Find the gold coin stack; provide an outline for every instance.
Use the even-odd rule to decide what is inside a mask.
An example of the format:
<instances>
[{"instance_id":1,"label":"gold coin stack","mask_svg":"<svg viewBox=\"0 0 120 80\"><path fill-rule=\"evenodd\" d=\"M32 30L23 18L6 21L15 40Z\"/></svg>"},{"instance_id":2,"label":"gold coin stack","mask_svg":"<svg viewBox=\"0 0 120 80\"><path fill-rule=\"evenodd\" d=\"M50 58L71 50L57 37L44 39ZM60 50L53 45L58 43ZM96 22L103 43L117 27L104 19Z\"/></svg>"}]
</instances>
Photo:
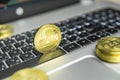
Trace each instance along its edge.
<instances>
[{"instance_id":1,"label":"gold coin stack","mask_svg":"<svg viewBox=\"0 0 120 80\"><path fill-rule=\"evenodd\" d=\"M106 37L101 39L100 39L97 44L96 47L96 55L101 59L108 62L113 63L119 63L120 61L120 37Z\"/></svg>"},{"instance_id":2,"label":"gold coin stack","mask_svg":"<svg viewBox=\"0 0 120 80\"><path fill-rule=\"evenodd\" d=\"M2 39L10 36L13 32L13 26L8 24L1 24L0 27L0 39Z\"/></svg>"}]
</instances>

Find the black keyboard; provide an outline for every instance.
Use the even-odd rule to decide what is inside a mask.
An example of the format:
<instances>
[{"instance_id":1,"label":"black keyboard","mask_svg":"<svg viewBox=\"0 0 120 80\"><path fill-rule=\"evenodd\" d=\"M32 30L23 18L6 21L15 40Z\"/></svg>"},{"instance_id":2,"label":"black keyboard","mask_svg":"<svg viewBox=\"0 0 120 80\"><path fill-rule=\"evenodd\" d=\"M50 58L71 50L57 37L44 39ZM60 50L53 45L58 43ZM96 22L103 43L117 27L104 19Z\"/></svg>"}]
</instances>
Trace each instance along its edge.
<instances>
[{"instance_id":1,"label":"black keyboard","mask_svg":"<svg viewBox=\"0 0 120 80\"><path fill-rule=\"evenodd\" d=\"M115 9L109 8L104 8L106 9L102 9L92 12L79 16L75 16L75 17L64 20L54 24L58 25L62 32L62 40L59 47L61 49L67 53L68 53L75 50L76 49L81 48L96 41L102 37L110 36L111 35L118 32L120 29L120 11ZM20 69L27 67L32 67L38 64L40 57L41 59L42 53L40 53L34 48L33 41L35 33L37 29L33 29L35 30L28 31L20 34L18 34L2 40L0 40L0 79L4 78L11 75L14 72Z\"/></svg>"}]
</instances>

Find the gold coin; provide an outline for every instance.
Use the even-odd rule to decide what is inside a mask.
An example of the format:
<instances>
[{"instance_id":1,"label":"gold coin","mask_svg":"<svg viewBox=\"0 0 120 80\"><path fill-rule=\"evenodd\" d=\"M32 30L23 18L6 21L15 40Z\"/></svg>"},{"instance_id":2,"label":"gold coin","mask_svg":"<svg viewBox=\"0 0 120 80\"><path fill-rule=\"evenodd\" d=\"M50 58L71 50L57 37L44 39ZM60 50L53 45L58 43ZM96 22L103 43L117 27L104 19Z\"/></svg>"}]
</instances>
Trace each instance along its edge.
<instances>
[{"instance_id":1,"label":"gold coin","mask_svg":"<svg viewBox=\"0 0 120 80\"><path fill-rule=\"evenodd\" d=\"M45 72L39 69L31 68L25 68L27 69L23 69L18 71L11 76L9 80L48 80L48 77Z\"/></svg>"},{"instance_id":2,"label":"gold coin","mask_svg":"<svg viewBox=\"0 0 120 80\"><path fill-rule=\"evenodd\" d=\"M120 51L120 37L107 37L100 39L98 42L98 43L96 47L101 50L112 52L116 52Z\"/></svg>"},{"instance_id":3,"label":"gold coin","mask_svg":"<svg viewBox=\"0 0 120 80\"><path fill-rule=\"evenodd\" d=\"M115 63L119 63L120 61L120 37L106 37L101 39L100 39L97 44L96 47L96 52L97 56L105 61Z\"/></svg>"},{"instance_id":4,"label":"gold coin","mask_svg":"<svg viewBox=\"0 0 120 80\"><path fill-rule=\"evenodd\" d=\"M13 32L13 26L8 24L1 24L0 27L0 39L2 39L10 36Z\"/></svg>"},{"instance_id":5,"label":"gold coin","mask_svg":"<svg viewBox=\"0 0 120 80\"><path fill-rule=\"evenodd\" d=\"M58 47L61 41L61 32L59 28L57 28L59 27L54 24L47 24L42 26L41 26L36 33L34 39L34 45L36 49L40 52L45 54L46 53L53 51Z\"/></svg>"},{"instance_id":6,"label":"gold coin","mask_svg":"<svg viewBox=\"0 0 120 80\"><path fill-rule=\"evenodd\" d=\"M101 59L108 62L113 63L120 63L120 55L109 55L109 53L107 54L108 53L104 53L98 49L96 49L96 55Z\"/></svg>"}]
</instances>

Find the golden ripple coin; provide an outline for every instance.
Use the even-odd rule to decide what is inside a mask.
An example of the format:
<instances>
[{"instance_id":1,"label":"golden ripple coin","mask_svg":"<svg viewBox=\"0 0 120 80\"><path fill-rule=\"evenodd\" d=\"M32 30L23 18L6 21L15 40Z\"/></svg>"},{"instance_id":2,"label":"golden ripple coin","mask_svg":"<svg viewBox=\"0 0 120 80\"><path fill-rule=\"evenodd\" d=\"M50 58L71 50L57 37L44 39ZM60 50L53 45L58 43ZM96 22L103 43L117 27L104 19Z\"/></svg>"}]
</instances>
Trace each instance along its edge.
<instances>
[{"instance_id":1,"label":"golden ripple coin","mask_svg":"<svg viewBox=\"0 0 120 80\"><path fill-rule=\"evenodd\" d=\"M48 77L45 72L39 69L31 68L25 68L27 69L23 69L18 71L11 76L9 80L48 80Z\"/></svg>"},{"instance_id":2,"label":"golden ripple coin","mask_svg":"<svg viewBox=\"0 0 120 80\"><path fill-rule=\"evenodd\" d=\"M119 63L120 61L120 37L107 37L103 38L99 40L97 45L96 46L96 55L103 60L108 62L115 63Z\"/></svg>"},{"instance_id":3,"label":"golden ripple coin","mask_svg":"<svg viewBox=\"0 0 120 80\"><path fill-rule=\"evenodd\" d=\"M41 26L36 33L34 39L34 45L36 49L40 52L44 54L55 50L59 45L61 41L61 36L62 38L61 33L61 32L57 25L53 24L47 24L42 26Z\"/></svg>"},{"instance_id":4,"label":"golden ripple coin","mask_svg":"<svg viewBox=\"0 0 120 80\"><path fill-rule=\"evenodd\" d=\"M10 36L13 32L13 26L8 24L0 24L0 39L2 39Z\"/></svg>"}]
</instances>

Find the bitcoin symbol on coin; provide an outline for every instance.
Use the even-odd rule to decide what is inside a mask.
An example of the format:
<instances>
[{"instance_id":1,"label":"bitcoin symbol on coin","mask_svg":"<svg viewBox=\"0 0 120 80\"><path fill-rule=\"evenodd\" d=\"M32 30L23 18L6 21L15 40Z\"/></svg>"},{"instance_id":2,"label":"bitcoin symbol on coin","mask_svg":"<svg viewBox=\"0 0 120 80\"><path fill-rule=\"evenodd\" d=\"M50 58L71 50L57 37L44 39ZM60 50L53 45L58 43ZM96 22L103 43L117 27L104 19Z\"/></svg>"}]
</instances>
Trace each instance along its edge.
<instances>
[{"instance_id":1,"label":"bitcoin symbol on coin","mask_svg":"<svg viewBox=\"0 0 120 80\"><path fill-rule=\"evenodd\" d=\"M37 50L38 51L42 53L43 53L43 55L40 59L39 63L43 63L44 62L52 59L60 55L61 55L61 53L57 53L56 50L56 49L59 45L61 41L61 37L62 37L60 29L54 24L48 24L41 26L38 30L35 35L34 41L34 45ZM51 56L52 55L54 56Z\"/></svg>"},{"instance_id":2,"label":"bitcoin symbol on coin","mask_svg":"<svg viewBox=\"0 0 120 80\"><path fill-rule=\"evenodd\" d=\"M34 39L34 45L37 50L42 53L45 54L49 52L54 51L59 45L61 41L61 32L59 28L57 28L59 27L53 24L47 24L42 26L41 26L36 33Z\"/></svg>"},{"instance_id":3,"label":"bitcoin symbol on coin","mask_svg":"<svg viewBox=\"0 0 120 80\"><path fill-rule=\"evenodd\" d=\"M120 40L113 40L115 41L110 41L110 43L108 45L112 48L120 48L119 45L120 47Z\"/></svg>"}]
</instances>

